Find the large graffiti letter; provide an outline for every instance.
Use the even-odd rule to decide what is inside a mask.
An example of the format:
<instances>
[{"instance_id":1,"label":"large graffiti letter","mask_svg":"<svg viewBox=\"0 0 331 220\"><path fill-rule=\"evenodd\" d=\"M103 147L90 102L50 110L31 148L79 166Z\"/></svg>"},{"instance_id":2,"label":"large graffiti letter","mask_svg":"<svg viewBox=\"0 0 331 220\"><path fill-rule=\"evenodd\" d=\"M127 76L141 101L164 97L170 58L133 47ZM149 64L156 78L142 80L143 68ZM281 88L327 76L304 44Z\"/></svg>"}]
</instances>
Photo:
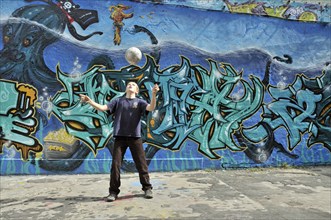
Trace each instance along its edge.
<instances>
[{"instance_id":1,"label":"large graffiti letter","mask_svg":"<svg viewBox=\"0 0 331 220\"><path fill-rule=\"evenodd\" d=\"M37 94L36 90L30 86L21 84L17 85L16 83L12 82L4 81L0 80L0 86L1 90L0 95L0 125L1 129L0 144L0 152L2 152L3 146L10 146L12 145L16 147L16 149L21 151L22 158L26 160L28 159L29 151L38 152L42 152L42 147L37 139L31 135L36 131L37 121L34 117L35 110L34 105L36 100Z\"/></svg>"},{"instance_id":2,"label":"large graffiti letter","mask_svg":"<svg viewBox=\"0 0 331 220\"><path fill-rule=\"evenodd\" d=\"M330 135L330 128L325 127L321 122L328 124L328 120L330 112L330 108L327 99L330 97L327 94L327 86L323 88L323 83L327 83L326 76L318 77L314 80L308 80L301 76L298 75L294 83L283 89L269 86L269 94L276 100L263 106L263 115L264 117L263 122L267 123L273 131L280 127L284 127L288 133L288 138L287 136L289 150L291 151L301 142L302 133L309 132L313 135L310 138L311 143L316 143L319 135L319 130L323 128L323 137L327 131ZM244 136L254 142L258 142L268 137L267 131L261 126L255 126L251 128L243 130ZM314 91L310 90L310 86Z\"/></svg>"},{"instance_id":3,"label":"large graffiti letter","mask_svg":"<svg viewBox=\"0 0 331 220\"><path fill-rule=\"evenodd\" d=\"M98 73L100 66L93 67L87 72L81 76L72 77L60 71L59 66L57 66L58 79L63 83L66 88L66 90L57 93L53 100L54 107L53 108L53 112L61 121L65 122L65 127L70 134L82 140L89 145L96 155L98 148L102 148L112 135L112 122L108 117L106 112L99 112L89 105L85 103L80 102L79 94L86 94L97 102L102 104L110 100L111 89L108 84L104 76ZM101 80L99 83L97 79Z\"/></svg>"},{"instance_id":4,"label":"large graffiti letter","mask_svg":"<svg viewBox=\"0 0 331 220\"><path fill-rule=\"evenodd\" d=\"M225 72L223 73L219 71L217 65L214 61L210 61L211 69L209 79L204 81L205 85L204 88L211 88L209 92L203 96L201 103L205 103L199 107L205 110L198 115L194 115L193 120L198 120L202 125L202 127L193 132L190 137L195 140L200 140L200 144L199 151L210 158L215 159L220 157L213 151L220 149L228 148L234 151L239 151L243 150L242 147L237 145L233 140L232 135L240 126L243 121L251 116L260 108L263 98L264 92L262 83L257 77L251 76L250 78L253 83L253 88L245 81L241 79L243 73L237 73L231 65L222 63L222 67ZM235 87L240 81L244 90L244 96L235 100L231 95Z\"/></svg>"}]
</instances>

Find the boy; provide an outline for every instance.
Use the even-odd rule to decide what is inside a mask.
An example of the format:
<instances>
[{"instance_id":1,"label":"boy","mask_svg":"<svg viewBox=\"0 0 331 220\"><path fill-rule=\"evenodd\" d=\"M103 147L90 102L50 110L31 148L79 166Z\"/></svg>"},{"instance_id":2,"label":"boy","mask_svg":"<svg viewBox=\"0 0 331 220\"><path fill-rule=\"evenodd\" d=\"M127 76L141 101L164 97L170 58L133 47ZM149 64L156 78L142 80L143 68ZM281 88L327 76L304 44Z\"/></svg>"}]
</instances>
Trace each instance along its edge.
<instances>
[{"instance_id":1,"label":"boy","mask_svg":"<svg viewBox=\"0 0 331 220\"><path fill-rule=\"evenodd\" d=\"M150 182L147 163L141 137L141 117L146 111L153 111L156 106L156 94L159 90L159 87L156 83L152 89L152 94L151 103L149 104L144 100L137 98L136 96L139 92L139 86L134 82L130 82L127 84L125 96L113 100L105 105L98 104L85 95L80 95L82 102L86 102L96 109L102 111L109 110L111 114L114 114L114 128L113 135L115 139L114 146L110 180L109 195L104 199L109 202L116 200L120 191L119 188L121 183L120 180L120 170L122 161L127 148L129 147L134 161L139 174L140 182L142 185L142 189L145 193L145 198L149 199L153 198L152 189Z\"/></svg>"}]
</instances>

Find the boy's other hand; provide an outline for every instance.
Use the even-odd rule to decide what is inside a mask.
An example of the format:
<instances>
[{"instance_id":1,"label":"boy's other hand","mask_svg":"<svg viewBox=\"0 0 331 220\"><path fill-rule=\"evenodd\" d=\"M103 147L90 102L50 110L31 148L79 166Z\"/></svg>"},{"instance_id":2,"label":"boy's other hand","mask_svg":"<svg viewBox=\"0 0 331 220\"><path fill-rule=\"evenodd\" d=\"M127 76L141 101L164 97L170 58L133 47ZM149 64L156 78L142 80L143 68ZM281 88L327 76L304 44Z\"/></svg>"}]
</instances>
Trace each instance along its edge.
<instances>
[{"instance_id":1,"label":"boy's other hand","mask_svg":"<svg viewBox=\"0 0 331 220\"><path fill-rule=\"evenodd\" d=\"M156 94L160 89L158 85L159 84L154 84L153 88L152 89L153 94Z\"/></svg>"},{"instance_id":2,"label":"boy's other hand","mask_svg":"<svg viewBox=\"0 0 331 220\"><path fill-rule=\"evenodd\" d=\"M89 103L91 100L88 96L81 94L79 94L81 102L85 102Z\"/></svg>"}]
</instances>

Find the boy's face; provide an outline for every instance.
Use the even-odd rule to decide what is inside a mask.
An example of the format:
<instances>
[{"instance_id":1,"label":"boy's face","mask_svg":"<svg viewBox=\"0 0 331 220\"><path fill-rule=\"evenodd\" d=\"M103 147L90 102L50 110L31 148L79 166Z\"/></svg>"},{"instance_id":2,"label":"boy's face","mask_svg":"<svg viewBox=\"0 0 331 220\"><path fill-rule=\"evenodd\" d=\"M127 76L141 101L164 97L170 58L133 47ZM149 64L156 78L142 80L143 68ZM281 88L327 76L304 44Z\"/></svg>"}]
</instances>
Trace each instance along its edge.
<instances>
[{"instance_id":1,"label":"boy's face","mask_svg":"<svg viewBox=\"0 0 331 220\"><path fill-rule=\"evenodd\" d=\"M129 82L126 87L126 92L128 92L138 94L139 91L138 86L135 82Z\"/></svg>"}]
</instances>

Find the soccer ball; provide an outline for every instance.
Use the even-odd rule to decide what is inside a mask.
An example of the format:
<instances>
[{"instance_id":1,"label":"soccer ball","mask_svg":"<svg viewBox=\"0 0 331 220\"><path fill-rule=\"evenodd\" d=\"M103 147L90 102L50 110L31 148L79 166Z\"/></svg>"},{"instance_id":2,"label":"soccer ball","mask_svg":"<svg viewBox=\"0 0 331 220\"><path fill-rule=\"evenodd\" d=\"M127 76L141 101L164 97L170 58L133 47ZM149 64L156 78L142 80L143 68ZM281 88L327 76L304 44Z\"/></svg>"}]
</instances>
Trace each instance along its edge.
<instances>
[{"instance_id":1,"label":"soccer ball","mask_svg":"<svg viewBox=\"0 0 331 220\"><path fill-rule=\"evenodd\" d=\"M125 54L125 58L129 64L134 65L136 65L142 58L142 52L136 47L132 47L128 49L127 50Z\"/></svg>"}]
</instances>

